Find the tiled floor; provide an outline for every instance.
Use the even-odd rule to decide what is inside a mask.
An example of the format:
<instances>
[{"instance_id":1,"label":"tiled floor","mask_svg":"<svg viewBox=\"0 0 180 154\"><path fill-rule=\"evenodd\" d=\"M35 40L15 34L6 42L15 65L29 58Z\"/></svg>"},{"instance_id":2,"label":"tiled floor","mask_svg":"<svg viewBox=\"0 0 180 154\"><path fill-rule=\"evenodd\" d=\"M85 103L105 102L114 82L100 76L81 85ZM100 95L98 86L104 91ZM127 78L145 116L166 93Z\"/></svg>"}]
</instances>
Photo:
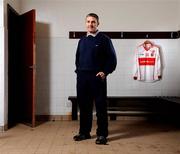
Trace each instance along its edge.
<instances>
[{"instance_id":1,"label":"tiled floor","mask_svg":"<svg viewBox=\"0 0 180 154\"><path fill-rule=\"evenodd\" d=\"M130 121L125 120L121 121L109 121L109 140L108 145L96 145L95 142L96 121L93 122L92 139L87 140L79 142L76 142L72 140L73 135L77 134L79 121L63 121L47 122L38 126L33 129L29 127L19 123L16 127L12 128L5 132L0 134L0 154L180 154L180 129L172 125L162 124L143 121L132 120Z\"/></svg>"}]
</instances>

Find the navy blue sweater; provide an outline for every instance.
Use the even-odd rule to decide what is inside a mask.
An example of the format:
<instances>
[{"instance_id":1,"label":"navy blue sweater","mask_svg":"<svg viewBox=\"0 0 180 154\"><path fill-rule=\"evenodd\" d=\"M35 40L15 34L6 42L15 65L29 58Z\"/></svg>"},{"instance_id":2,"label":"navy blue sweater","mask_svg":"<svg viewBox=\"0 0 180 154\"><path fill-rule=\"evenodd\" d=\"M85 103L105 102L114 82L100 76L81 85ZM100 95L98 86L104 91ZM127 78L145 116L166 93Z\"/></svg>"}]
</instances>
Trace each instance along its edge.
<instances>
[{"instance_id":1,"label":"navy blue sweater","mask_svg":"<svg viewBox=\"0 0 180 154\"><path fill-rule=\"evenodd\" d=\"M115 70L117 63L117 61L115 51L112 43L109 37L100 32L94 37L92 36L91 35L82 37L79 41L76 53L76 62L75 60L76 68L76 72L81 71L93 71L98 72L102 71L103 72L107 75Z\"/></svg>"}]
</instances>

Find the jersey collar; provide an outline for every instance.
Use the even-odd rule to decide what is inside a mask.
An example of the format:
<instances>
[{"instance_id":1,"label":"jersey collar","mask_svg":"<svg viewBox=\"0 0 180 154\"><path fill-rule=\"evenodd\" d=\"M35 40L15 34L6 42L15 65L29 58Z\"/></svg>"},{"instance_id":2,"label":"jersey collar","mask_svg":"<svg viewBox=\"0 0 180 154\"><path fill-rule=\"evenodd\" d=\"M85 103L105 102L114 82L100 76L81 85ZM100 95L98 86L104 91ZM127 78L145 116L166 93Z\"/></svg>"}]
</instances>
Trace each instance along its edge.
<instances>
[{"instance_id":1,"label":"jersey collar","mask_svg":"<svg viewBox=\"0 0 180 154\"><path fill-rule=\"evenodd\" d=\"M97 30L96 33L93 33L87 32L87 37L90 36L96 37L96 36L99 32L99 30Z\"/></svg>"}]
</instances>

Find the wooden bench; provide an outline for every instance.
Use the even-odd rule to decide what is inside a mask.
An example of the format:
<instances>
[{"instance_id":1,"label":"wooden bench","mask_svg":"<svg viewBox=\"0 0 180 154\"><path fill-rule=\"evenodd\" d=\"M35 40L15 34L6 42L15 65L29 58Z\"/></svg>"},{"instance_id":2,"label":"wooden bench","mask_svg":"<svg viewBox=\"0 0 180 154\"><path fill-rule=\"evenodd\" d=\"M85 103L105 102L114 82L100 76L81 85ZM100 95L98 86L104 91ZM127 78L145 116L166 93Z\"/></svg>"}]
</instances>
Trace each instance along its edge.
<instances>
[{"instance_id":1,"label":"wooden bench","mask_svg":"<svg viewBox=\"0 0 180 154\"><path fill-rule=\"evenodd\" d=\"M150 97L139 97L131 96L133 97L126 96L128 97L116 96L108 96L107 99L107 107L109 117L110 115L110 120L116 120L116 117L119 116L166 116L178 114L179 116L180 112L180 103L176 100L180 100L179 98L173 99L169 97ZM78 106L77 97L75 96L69 96L68 99L69 100L72 102L72 120L77 120L78 118Z\"/></svg>"}]
</instances>

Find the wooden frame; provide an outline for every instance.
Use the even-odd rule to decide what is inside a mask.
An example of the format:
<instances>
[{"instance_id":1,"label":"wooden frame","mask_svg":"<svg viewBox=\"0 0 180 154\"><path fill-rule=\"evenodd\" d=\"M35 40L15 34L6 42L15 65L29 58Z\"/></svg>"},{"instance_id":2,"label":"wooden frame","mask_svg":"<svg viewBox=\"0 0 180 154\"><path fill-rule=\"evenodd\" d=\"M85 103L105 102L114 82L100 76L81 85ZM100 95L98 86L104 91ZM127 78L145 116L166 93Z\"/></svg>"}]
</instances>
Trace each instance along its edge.
<instances>
[{"instance_id":1,"label":"wooden frame","mask_svg":"<svg viewBox=\"0 0 180 154\"><path fill-rule=\"evenodd\" d=\"M128 31L130 32L124 31L126 32L120 31L101 31L112 39L176 39L180 38L180 31L156 31L158 32L154 31ZM85 31L70 31L69 34L69 39L78 39L87 34L86 33Z\"/></svg>"}]
</instances>

